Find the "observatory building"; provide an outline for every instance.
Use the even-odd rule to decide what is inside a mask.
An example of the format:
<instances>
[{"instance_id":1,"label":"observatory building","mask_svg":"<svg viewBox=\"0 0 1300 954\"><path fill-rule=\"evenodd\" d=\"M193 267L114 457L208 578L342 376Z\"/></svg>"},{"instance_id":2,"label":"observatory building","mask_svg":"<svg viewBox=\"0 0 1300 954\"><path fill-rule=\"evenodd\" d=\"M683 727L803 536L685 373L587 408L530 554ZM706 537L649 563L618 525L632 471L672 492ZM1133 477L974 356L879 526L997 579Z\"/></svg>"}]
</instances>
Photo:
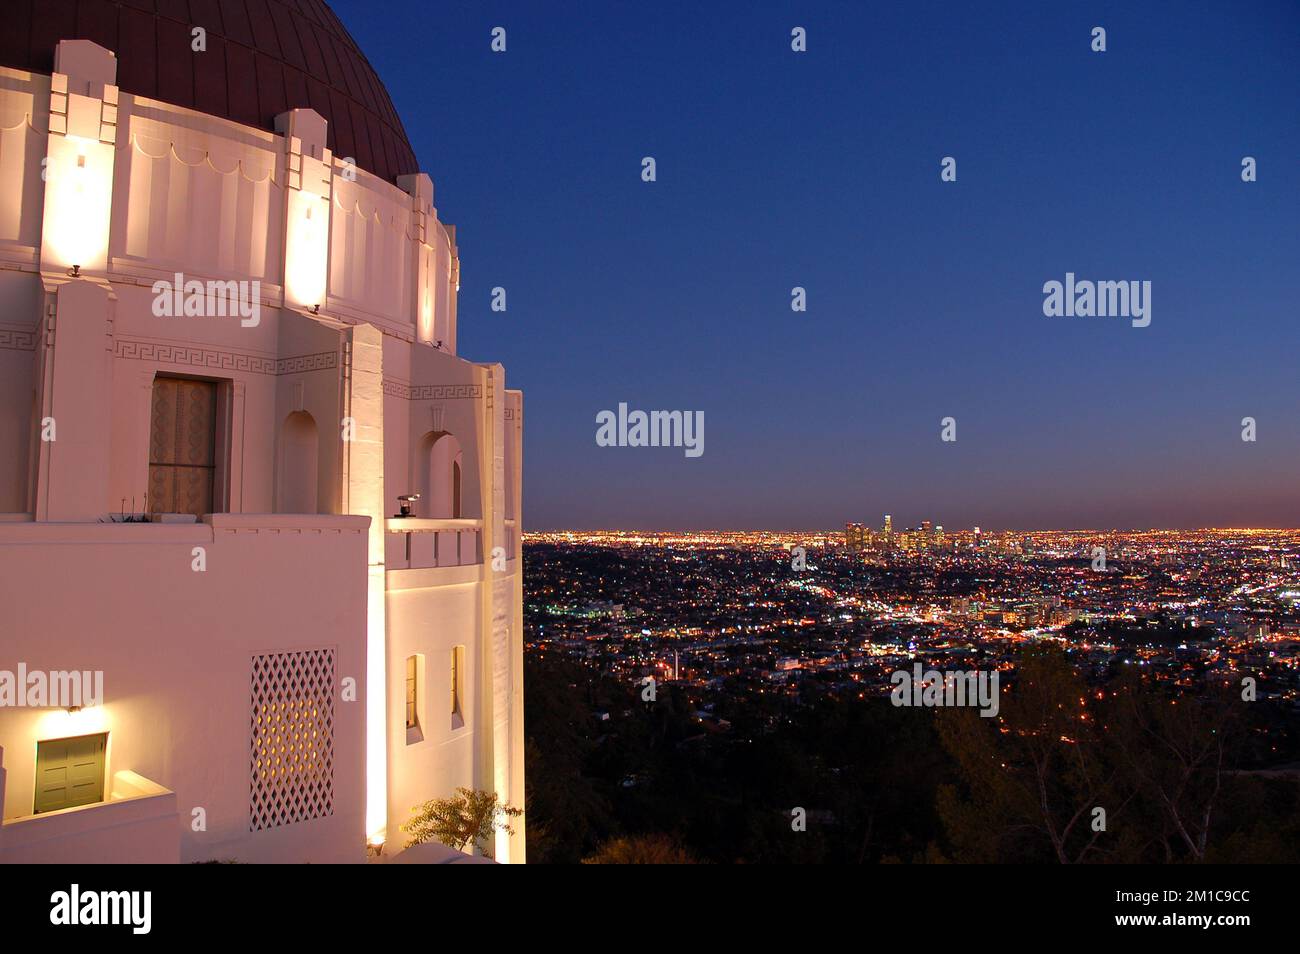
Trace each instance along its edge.
<instances>
[{"instance_id":1,"label":"observatory building","mask_svg":"<svg viewBox=\"0 0 1300 954\"><path fill-rule=\"evenodd\" d=\"M431 177L422 171L383 84L335 15L319 0L13 1L0 34L0 835L0 862L343 862L450 858L451 850L406 849L403 825L418 804L465 788L490 791L517 808L524 806L520 506L522 395L505 387L504 368L457 355L458 253L455 228L439 219ZM523 862L525 817L487 847L498 861Z\"/></svg>"}]
</instances>

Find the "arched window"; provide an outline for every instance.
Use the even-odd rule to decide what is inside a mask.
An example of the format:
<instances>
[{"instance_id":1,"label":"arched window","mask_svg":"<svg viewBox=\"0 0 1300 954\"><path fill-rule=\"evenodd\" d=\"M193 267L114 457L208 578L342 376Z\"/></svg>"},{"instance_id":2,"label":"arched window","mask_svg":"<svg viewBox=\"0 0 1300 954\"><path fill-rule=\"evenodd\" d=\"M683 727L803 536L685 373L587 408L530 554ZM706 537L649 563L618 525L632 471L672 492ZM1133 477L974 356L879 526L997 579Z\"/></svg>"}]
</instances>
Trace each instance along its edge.
<instances>
[{"instance_id":1,"label":"arched window","mask_svg":"<svg viewBox=\"0 0 1300 954\"><path fill-rule=\"evenodd\" d=\"M452 518L460 518L462 515L461 504L461 464L458 456L452 463Z\"/></svg>"},{"instance_id":2,"label":"arched window","mask_svg":"<svg viewBox=\"0 0 1300 954\"><path fill-rule=\"evenodd\" d=\"M287 416L281 428L276 493L276 512L281 513L299 513L314 514L318 512L318 431L313 417L305 411L296 411Z\"/></svg>"},{"instance_id":3,"label":"arched window","mask_svg":"<svg viewBox=\"0 0 1300 954\"><path fill-rule=\"evenodd\" d=\"M465 680L466 676L465 659L465 646L457 645L451 650L450 659L450 692L451 726L453 730L462 727L465 723L464 713L465 707Z\"/></svg>"},{"instance_id":4,"label":"arched window","mask_svg":"<svg viewBox=\"0 0 1300 954\"><path fill-rule=\"evenodd\" d=\"M427 518L450 518L462 516L462 452L458 441L453 435L445 431L427 433L420 444L417 461L417 478L421 497L416 507L419 516Z\"/></svg>"}]
</instances>

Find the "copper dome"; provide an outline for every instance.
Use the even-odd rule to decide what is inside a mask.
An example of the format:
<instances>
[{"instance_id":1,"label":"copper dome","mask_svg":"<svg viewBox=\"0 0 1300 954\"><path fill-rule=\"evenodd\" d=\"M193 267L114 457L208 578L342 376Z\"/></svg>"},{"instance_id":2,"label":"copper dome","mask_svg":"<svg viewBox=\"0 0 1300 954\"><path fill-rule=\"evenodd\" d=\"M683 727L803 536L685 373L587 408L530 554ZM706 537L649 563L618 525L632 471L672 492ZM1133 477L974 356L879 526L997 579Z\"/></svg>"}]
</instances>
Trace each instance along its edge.
<instances>
[{"instance_id":1,"label":"copper dome","mask_svg":"<svg viewBox=\"0 0 1300 954\"><path fill-rule=\"evenodd\" d=\"M266 129L274 129L274 116L291 108L311 107L328 121L328 146L337 156L353 156L360 167L391 182L399 175L419 171L414 153L384 85L340 21L321 0L7 0L0 35L0 65L47 74L52 72L55 45L61 39L87 39L117 53L119 86L123 91L168 102ZM191 51L191 29L197 25L206 30L206 52Z\"/></svg>"}]
</instances>

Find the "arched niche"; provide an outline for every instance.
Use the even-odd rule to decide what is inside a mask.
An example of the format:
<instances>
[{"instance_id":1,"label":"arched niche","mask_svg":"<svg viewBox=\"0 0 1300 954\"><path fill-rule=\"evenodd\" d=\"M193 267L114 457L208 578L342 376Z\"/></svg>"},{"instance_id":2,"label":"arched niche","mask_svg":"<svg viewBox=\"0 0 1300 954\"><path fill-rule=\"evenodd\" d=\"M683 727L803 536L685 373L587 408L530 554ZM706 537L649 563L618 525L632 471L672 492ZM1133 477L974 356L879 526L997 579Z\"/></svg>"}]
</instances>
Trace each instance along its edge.
<instances>
[{"instance_id":1,"label":"arched niche","mask_svg":"<svg viewBox=\"0 0 1300 954\"><path fill-rule=\"evenodd\" d=\"M458 518L463 516L463 459L461 446L455 436L445 431L427 433L418 445L416 464L418 491L421 496L416 506L418 516L429 518Z\"/></svg>"},{"instance_id":2,"label":"arched niche","mask_svg":"<svg viewBox=\"0 0 1300 954\"><path fill-rule=\"evenodd\" d=\"M310 413L302 410L289 413L282 424L279 437L279 455L277 471L276 513L318 513L318 485L319 441L317 425Z\"/></svg>"}]
</instances>

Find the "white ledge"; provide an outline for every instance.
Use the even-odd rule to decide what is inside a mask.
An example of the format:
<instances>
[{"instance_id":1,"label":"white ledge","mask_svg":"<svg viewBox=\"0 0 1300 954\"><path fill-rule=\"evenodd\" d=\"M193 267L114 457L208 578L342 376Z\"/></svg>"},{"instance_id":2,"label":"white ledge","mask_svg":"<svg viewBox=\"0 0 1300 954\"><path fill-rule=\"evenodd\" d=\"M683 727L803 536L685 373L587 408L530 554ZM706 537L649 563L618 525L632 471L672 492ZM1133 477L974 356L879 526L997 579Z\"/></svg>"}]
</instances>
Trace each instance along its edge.
<instances>
[{"instance_id":1,"label":"white ledge","mask_svg":"<svg viewBox=\"0 0 1300 954\"><path fill-rule=\"evenodd\" d=\"M474 530L483 529L483 520L468 518L411 518L387 518L386 523L386 531L392 533L411 533Z\"/></svg>"},{"instance_id":2,"label":"white ledge","mask_svg":"<svg viewBox=\"0 0 1300 954\"><path fill-rule=\"evenodd\" d=\"M210 525L214 530L235 531L306 531L365 532L370 527L370 517L361 515L299 514L269 514L216 513L203 515L203 523Z\"/></svg>"}]
</instances>

